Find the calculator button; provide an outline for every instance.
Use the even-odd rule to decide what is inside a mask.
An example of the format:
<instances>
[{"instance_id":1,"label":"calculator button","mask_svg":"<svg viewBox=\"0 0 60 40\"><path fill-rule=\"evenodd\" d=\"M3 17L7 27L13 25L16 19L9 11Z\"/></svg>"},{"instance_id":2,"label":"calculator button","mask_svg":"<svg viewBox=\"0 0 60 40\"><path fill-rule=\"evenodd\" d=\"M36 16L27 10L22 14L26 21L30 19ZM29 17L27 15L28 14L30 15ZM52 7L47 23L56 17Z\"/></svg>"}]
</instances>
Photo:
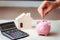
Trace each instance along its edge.
<instances>
[{"instance_id":1,"label":"calculator button","mask_svg":"<svg viewBox=\"0 0 60 40\"><path fill-rule=\"evenodd\" d=\"M10 33L10 31L7 31L7 33Z\"/></svg>"},{"instance_id":2,"label":"calculator button","mask_svg":"<svg viewBox=\"0 0 60 40\"><path fill-rule=\"evenodd\" d=\"M9 35L12 37L14 37L14 34L12 33Z\"/></svg>"},{"instance_id":3,"label":"calculator button","mask_svg":"<svg viewBox=\"0 0 60 40\"><path fill-rule=\"evenodd\" d=\"M14 30L11 30L11 32L14 32Z\"/></svg>"}]
</instances>

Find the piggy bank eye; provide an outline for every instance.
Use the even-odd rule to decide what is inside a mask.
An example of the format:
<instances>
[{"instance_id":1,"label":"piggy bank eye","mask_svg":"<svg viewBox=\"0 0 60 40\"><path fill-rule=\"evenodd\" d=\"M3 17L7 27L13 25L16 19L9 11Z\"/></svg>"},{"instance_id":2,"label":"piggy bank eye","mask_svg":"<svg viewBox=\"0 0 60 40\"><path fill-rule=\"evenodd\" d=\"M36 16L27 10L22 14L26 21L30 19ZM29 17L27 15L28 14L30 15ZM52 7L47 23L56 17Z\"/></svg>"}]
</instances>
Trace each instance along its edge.
<instances>
[{"instance_id":1,"label":"piggy bank eye","mask_svg":"<svg viewBox=\"0 0 60 40\"><path fill-rule=\"evenodd\" d=\"M45 20L41 21L44 22L48 22Z\"/></svg>"}]
</instances>

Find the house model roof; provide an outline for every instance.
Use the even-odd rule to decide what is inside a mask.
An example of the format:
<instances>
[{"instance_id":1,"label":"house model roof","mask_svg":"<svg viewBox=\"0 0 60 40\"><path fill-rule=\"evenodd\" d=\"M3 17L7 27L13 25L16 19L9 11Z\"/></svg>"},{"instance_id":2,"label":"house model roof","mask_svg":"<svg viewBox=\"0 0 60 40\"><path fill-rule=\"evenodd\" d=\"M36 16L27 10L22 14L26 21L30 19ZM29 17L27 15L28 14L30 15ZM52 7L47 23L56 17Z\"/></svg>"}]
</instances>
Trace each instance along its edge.
<instances>
[{"instance_id":1,"label":"house model roof","mask_svg":"<svg viewBox=\"0 0 60 40\"><path fill-rule=\"evenodd\" d=\"M17 20L21 18L27 14L23 13L16 18L14 19Z\"/></svg>"},{"instance_id":2,"label":"house model roof","mask_svg":"<svg viewBox=\"0 0 60 40\"><path fill-rule=\"evenodd\" d=\"M31 16L30 13L23 13L16 18L14 19L16 20L20 19L25 16Z\"/></svg>"}]
</instances>

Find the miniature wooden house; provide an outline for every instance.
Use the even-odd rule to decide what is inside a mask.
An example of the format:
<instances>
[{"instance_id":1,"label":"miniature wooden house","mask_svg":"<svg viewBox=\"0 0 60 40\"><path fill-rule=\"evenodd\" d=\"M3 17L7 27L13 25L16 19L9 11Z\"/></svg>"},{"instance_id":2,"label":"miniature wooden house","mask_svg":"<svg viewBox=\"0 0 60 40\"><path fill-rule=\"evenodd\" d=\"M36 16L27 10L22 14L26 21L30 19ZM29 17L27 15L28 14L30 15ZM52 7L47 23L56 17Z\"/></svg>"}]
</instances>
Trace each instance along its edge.
<instances>
[{"instance_id":1,"label":"miniature wooden house","mask_svg":"<svg viewBox=\"0 0 60 40\"><path fill-rule=\"evenodd\" d=\"M27 14L23 13L22 14L18 16L15 20L16 20L18 29L22 28L23 29L27 29L32 28L32 19L30 13L25 13Z\"/></svg>"}]
</instances>

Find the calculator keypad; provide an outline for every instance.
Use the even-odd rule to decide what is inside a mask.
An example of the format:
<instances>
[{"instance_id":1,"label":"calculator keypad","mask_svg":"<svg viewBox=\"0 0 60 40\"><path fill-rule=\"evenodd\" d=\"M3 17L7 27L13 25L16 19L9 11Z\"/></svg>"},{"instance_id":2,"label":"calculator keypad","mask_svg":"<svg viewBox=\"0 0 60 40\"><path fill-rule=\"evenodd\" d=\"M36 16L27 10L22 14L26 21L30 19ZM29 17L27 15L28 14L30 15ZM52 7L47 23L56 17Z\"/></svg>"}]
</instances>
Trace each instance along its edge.
<instances>
[{"instance_id":1,"label":"calculator keypad","mask_svg":"<svg viewBox=\"0 0 60 40\"><path fill-rule=\"evenodd\" d=\"M6 33L12 37L15 38L21 38L27 36L27 33L24 32L20 30L14 29L10 30L7 30Z\"/></svg>"}]
</instances>

